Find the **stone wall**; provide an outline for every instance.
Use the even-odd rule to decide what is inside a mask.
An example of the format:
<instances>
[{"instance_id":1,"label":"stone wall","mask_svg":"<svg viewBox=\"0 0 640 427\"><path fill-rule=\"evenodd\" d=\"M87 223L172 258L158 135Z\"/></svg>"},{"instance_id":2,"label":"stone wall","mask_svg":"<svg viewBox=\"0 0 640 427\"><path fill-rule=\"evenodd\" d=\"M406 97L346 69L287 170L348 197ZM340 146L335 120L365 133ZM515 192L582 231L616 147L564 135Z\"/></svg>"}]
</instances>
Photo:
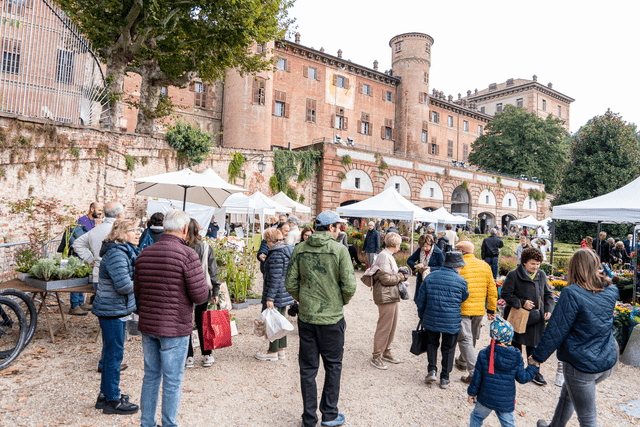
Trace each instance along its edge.
<instances>
[{"instance_id":1,"label":"stone wall","mask_svg":"<svg viewBox=\"0 0 640 427\"><path fill-rule=\"evenodd\" d=\"M7 201L15 201L29 197L58 199L62 205L71 205L84 214L91 202L118 200L124 204L128 216L143 217L146 206L146 197L135 196L133 179L179 170L185 167L178 162L176 151L167 144L162 136L154 137L68 125L53 125L47 121L0 114L0 183L3 188L0 198L0 237L9 242L23 241L25 237L16 231L16 222L21 219L10 214ZM246 162L244 170L247 179L237 178L236 184L248 190L247 195L259 190L271 197L268 180L273 173L273 153L269 151L242 150L249 157L254 154L263 154L267 166L262 174L256 169L259 158ZM234 149L215 147L207 160L193 169L199 173L210 167L223 178L228 179L228 166ZM315 201L315 181L295 185L298 194L303 194L308 202ZM128 169L126 156L130 156Z\"/></svg>"}]
</instances>

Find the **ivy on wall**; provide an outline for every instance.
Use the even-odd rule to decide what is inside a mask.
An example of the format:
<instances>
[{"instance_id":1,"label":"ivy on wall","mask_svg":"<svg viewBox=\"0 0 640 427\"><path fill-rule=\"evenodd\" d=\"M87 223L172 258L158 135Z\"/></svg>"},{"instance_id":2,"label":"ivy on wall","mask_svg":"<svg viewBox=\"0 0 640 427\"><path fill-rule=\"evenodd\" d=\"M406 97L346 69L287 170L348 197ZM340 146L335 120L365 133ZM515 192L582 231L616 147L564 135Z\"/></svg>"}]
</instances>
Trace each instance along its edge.
<instances>
[{"instance_id":1,"label":"ivy on wall","mask_svg":"<svg viewBox=\"0 0 640 427\"><path fill-rule=\"evenodd\" d=\"M538 189L529 189L528 193L530 198L536 201L540 201L545 200L547 195L546 192L537 190Z\"/></svg>"},{"instance_id":2,"label":"ivy on wall","mask_svg":"<svg viewBox=\"0 0 640 427\"><path fill-rule=\"evenodd\" d=\"M243 167L246 162L245 156L238 152L235 152L231 154L232 159L228 166L228 170L229 180L235 183L235 179L240 176Z\"/></svg>"},{"instance_id":3,"label":"ivy on wall","mask_svg":"<svg viewBox=\"0 0 640 427\"><path fill-rule=\"evenodd\" d=\"M274 173L269 182L271 191L275 194L280 191L282 191L294 200L297 200L297 194L293 188L287 183L296 171L298 175L297 183L301 183L311 179L317 172L322 156L322 150L291 151L285 150L276 150L274 153Z\"/></svg>"}]
</instances>

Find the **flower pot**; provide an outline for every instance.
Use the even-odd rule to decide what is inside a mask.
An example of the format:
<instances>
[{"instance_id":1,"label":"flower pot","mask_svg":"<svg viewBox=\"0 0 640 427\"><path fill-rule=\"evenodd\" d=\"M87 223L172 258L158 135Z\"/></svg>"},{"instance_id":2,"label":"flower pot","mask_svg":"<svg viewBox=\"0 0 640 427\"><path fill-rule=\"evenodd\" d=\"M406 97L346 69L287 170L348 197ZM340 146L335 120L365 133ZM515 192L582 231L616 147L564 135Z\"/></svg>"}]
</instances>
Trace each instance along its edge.
<instances>
[{"instance_id":1,"label":"flower pot","mask_svg":"<svg viewBox=\"0 0 640 427\"><path fill-rule=\"evenodd\" d=\"M18 276L18 279L23 282L25 282L26 281L28 277L32 277L27 273L19 272L17 272Z\"/></svg>"},{"instance_id":2,"label":"flower pot","mask_svg":"<svg viewBox=\"0 0 640 427\"><path fill-rule=\"evenodd\" d=\"M231 336L235 336L238 335L237 324L235 320L234 321L230 321Z\"/></svg>"},{"instance_id":3,"label":"flower pot","mask_svg":"<svg viewBox=\"0 0 640 427\"><path fill-rule=\"evenodd\" d=\"M260 305L261 303L261 299L258 299L251 298L246 300L246 303L247 301L249 305Z\"/></svg>"},{"instance_id":4,"label":"flower pot","mask_svg":"<svg viewBox=\"0 0 640 427\"><path fill-rule=\"evenodd\" d=\"M47 291L54 291L60 289L78 287L84 286L88 284L88 277L80 278L74 278L62 280L54 280L46 281L38 279L31 277L26 278L26 285L30 286Z\"/></svg>"},{"instance_id":5,"label":"flower pot","mask_svg":"<svg viewBox=\"0 0 640 427\"><path fill-rule=\"evenodd\" d=\"M247 301L240 303L232 303L232 309L241 310L239 309L244 309L249 307L249 302Z\"/></svg>"}]
</instances>

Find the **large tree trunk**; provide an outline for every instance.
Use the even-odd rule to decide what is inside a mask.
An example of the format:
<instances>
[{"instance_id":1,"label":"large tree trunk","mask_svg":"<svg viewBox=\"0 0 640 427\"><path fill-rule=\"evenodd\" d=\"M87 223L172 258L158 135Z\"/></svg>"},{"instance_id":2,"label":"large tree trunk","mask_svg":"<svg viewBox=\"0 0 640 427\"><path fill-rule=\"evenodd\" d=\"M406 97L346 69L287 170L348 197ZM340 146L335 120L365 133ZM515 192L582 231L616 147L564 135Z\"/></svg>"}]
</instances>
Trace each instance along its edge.
<instances>
[{"instance_id":1,"label":"large tree trunk","mask_svg":"<svg viewBox=\"0 0 640 427\"><path fill-rule=\"evenodd\" d=\"M120 57L109 57L107 60L106 75L108 87L110 94L110 122L112 130L119 130L121 127L121 119L123 115L123 97L125 70L127 63Z\"/></svg>"},{"instance_id":2,"label":"large tree trunk","mask_svg":"<svg viewBox=\"0 0 640 427\"><path fill-rule=\"evenodd\" d=\"M155 86L155 78L160 71L159 66L156 61L146 61L140 66L141 73L140 102L140 108L138 109L136 133L152 135L156 132L156 126L155 121L157 116L156 111L160 97L160 87Z\"/></svg>"}]
</instances>

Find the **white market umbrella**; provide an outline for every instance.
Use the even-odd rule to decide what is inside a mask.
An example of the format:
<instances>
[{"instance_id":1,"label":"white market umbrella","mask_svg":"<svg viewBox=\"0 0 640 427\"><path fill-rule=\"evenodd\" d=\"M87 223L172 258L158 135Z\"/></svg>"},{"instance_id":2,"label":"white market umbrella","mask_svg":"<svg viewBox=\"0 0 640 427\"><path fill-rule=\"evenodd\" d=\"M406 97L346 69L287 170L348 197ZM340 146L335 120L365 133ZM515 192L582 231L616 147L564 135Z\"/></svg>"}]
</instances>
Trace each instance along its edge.
<instances>
[{"instance_id":1,"label":"white market umbrella","mask_svg":"<svg viewBox=\"0 0 640 427\"><path fill-rule=\"evenodd\" d=\"M450 224L463 224L470 220L465 217L457 216L450 213L443 207L442 207L430 213L437 216L439 222Z\"/></svg>"},{"instance_id":2,"label":"white market umbrella","mask_svg":"<svg viewBox=\"0 0 640 427\"><path fill-rule=\"evenodd\" d=\"M266 208L264 209L274 209L276 213L291 213L292 209L266 197L264 194L259 191L248 197L255 202L256 209Z\"/></svg>"},{"instance_id":3,"label":"white market umbrella","mask_svg":"<svg viewBox=\"0 0 640 427\"><path fill-rule=\"evenodd\" d=\"M521 219L515 220L510 223L512 225L531 227L535 227L535 228L539 227L544 226L547 224L543 221L539 221L534 217L530 215Z\"/></svg>"},{"instance_id":4,"label":"white market umbrella","mask_svg":"<svg viewBox=\"0 0 640 427\"><path fill-rule=\"evenodd\" d=\"M294 210L296 214L301 213L310 213L311 209L304 205L293 200L289 197L282 191L277 194L269 198L270 199L282 205L290 208Z\"/></svg>"},{"instance_id":5,"label":"white market umbrella","mask_svg":"<svg viewBox=\"0 0 640 427\"><path fill-rule=\"evenodd\" d=\"M209 169L202 174L197 173L187 168L180 171L167 173L133 180L136 184L136 195L163 198L174 200L183 200L183 211L187 202L220 208L230 194L247 191L242 188L231 184L225 181L213 171Z\"/></svg>"}]
</instances>

